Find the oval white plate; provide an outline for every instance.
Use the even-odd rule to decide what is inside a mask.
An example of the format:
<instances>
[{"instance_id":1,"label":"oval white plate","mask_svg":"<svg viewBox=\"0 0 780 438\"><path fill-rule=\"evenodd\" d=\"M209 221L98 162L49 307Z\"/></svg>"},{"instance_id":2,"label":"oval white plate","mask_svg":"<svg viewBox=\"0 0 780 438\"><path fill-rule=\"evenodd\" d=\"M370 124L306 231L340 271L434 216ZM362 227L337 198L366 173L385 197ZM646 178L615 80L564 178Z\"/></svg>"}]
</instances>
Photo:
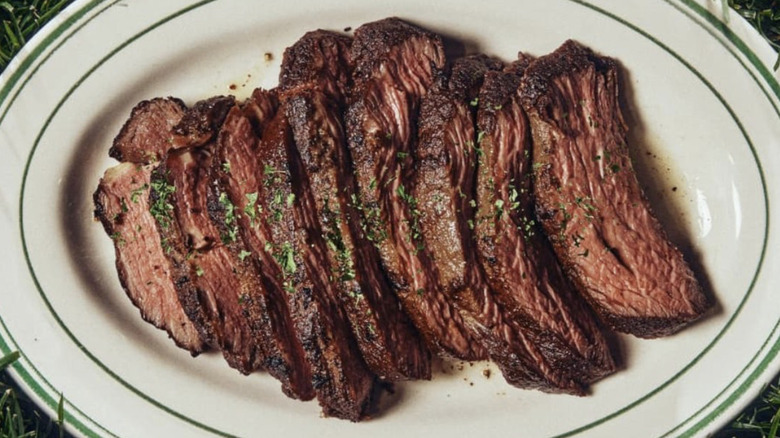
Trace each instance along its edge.
<instances>
[{"instance_id":1,"label":"oval white plate","mask_svg":"<svg viewBox=\"0 0 780 438\"><path fill-rule=\"evenodd\" d=\"M0 299L0 353L20 350L23 359L13 366L13 373L47 408L54 410L62 392L69 429L81 436L268 436L290 433L300 436L490 436L499 433L538 437L697 436L715 430L749 402L778 369L779 320L778 234L772 228L779 200L780 87L769 66L774 60L772 51L735 15L724 18L718 1L662 0L640 2L560 0L540 1L399 0L390 2L205 0L201 1L79 1L35 38L2 76L0 93L0 247L2 251ZM113 164L105 153L135 102L155 96L175 95L190 103L214 94L246 94L255 86L275 86L281 52L307 30L322 28L341 30L395 14L468 43L468 48L512 59L519 49L539 56L552 50L569 37L622 62L625 105L636 164L656 210L718 304L716 313L673 337L650 341L622 337L626 369L595 385L591 396L580 398L549 395L510 388L489 364L442 364L433 381L399 384L394 395L384 396L382 415L361 425L319 417L317 404L288 401L268 375L242 376L227 367L216 353L192 359L141 319L120 288L114 269L112 244L92 217L91 195L103 170Z\"/></svg>"}]
</instances>

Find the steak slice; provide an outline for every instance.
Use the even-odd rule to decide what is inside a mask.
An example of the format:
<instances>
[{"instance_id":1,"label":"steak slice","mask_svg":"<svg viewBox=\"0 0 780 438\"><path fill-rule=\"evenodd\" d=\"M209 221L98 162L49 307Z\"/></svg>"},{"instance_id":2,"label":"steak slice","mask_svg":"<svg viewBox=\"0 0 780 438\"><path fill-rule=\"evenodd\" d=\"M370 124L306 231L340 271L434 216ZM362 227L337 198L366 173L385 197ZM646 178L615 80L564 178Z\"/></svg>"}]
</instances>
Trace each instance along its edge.
<instances>
[{"instance_id":1,"label":"steak slice","mask_svg":"<svg viewBox=\"0 0 780 438\"><path fill-rule=\"evenodd\" d=\"M146 164L161 160L170 148L174 147L173 129L180 121L187 109L183 102L176 98L170 97L166 98L157 98L140 102L133 109L129 118L115 138L108 154L119 161Z\"/></svg>"},{"instance_id":2,"label":"steak slice","mask_svg":"<svg viewBox=\"0 0 780 438\"><path fill-rule=\"evenodd\" d=\"M361 237L360 214L351 201L357 190L346 147L346 138L341 116L344 105L346 86L350 77L349 56L350 38L333 32L316 31L308 33L285 52L280 77L280 88L284 89L283 97L297 152L300 159L300 174L293 177L302 184L301 192L315 213L306 227L314 256L319 258L318 265L328 268L318 271L320 282L328 288L331 296L337 297L345 311L362 356L371 370L385 380L430 378L430 354L401 308L398 301L381 272L380 261L373 245Z\"/></svg>"},{"instance_id":3,"label":"steak slice","mask_svg":"<svg viewBox=\"0 0 780 438\"><path fill-rule=\"evenodd\" d=\"M304 358L302 346L295 335L295 330L283 291L274 280L271 267L258 256L264 250L256 242L255 231L263 217L258 202L257 160L255 155L259 139L254 129L262 132L273 117L277 106L275 96L262 90L256 90L253 98L245 104L243 110L236 106L229 113L219 133L213 169L218 185L211 198L211 205L216 196L218 208L213 211L223 210L222 218L213 218L218 223L229 225L230 229L220 231L229 235L235 231L237 237L246 243L246 249L240 248L239 260L249 259L256 264L263 286L255 289L250 297L259 303L267 320L255 330L266 338L267 350L265 365L270 374L282 382L282 389L290 397L308 401L314 397L310 369ZM228 221L225 214L232 210L232 220ZM255 122L254 127L246 113L251 114Z\"/></svg>"},{"instance_id":4,"label":"steak slice","mask_svg":"<svg viewBox=\"0 0 780 438\"><path fill-rule=\"evenodd\" d=\"M262 244L262 251L266 266L273 266L273 276L287 301L299 341L303 347L305 357L311 367L312 384L324 415L358 421L372 408L378 381L363 360L353 338L346 318L337 300L317 273L330 271L319 263L323 259L315 254L318 247L308 240L306 228L312 221L315 214L299 178L301 174L285 104L280 109L265 131L257 151L257 157L261 167L258 201L264 212L260 226L262 233L257 244Z\"/></svg>"},{"instance_id":5,"label":"steak slice","mask_svg":"<svg viewBox=\"0 0 780 438\"><path fill-rule=\"evenodd\" d=\"M662 226L653 215L634 173L626 140L627 131L618 102L618 68L612 59L601 57L574 41L568 41L551 54L540 58L529 66L522 84L523 103L528 114L534 141L535 191L538 215L565 269L597 312L616 330L647 338L669 335L702 315L711 305L679 250L668 240Z\"/></svg>"},{"instance_id":6,"label":"steak slice","mask_svg":"<svg viewBox=\"0 0 780 438\"><path fill-rule=\"evenodd\" d=\"M614 371L616 367L606 338L590 310L565 277L549 245L534 218L531 191L531 148L528 124L519 99L518 86L526 60L521 59L504 72L488 72L479 96L477 123L479 132L475 149L477 167L476 212L473 223L478 258L486 274L485 278L502 308L504 317L512 322L519 331L518 336L529 340L529 350L541 374L543 390L581 393L583 385Z\"/></svg>"},{"instance_id":7,"label":"steak slice","mask_svg":"<svg viewBox=\"0 0 780 438\"><path fill-rule=\"evenodd\" d=\"M116 257L116 267L121 285L133 303L139 310L144 320L167 332L176 345L189 351L194 356L207 349L191 321L187 318L179 302L170 267L159 240L154 219L148 208L148 198L152 165L141 166L133 163L123 163L106 170L93 197L95 205L95 217L100 220L106 232L114 242Z\"/></svg>"},{"instance_id":8,"label":"steak slice","mask_svg":"<svg viewBox=\"0 0 780 438\"><path fill-rule=\"evenodd\" d=\"M432 84L437 71L443 67L445 60L441 37L394 18L389 18L361 26L355 32L351 55L354 65L353 80L346 120L349 147L359 190L354 203L362 212L364 237L375 244L378 249L384 270L404 308L432 351L441 355L468 360L478 360L486 357L486 352L449 301L431 281L435 267L420 241L419 210L412 192L410 173L415 165L410 156L416 140L415 130L420 101Z\"/></svg>"},{"instance_id":9,"label":"steak slice","mask_svg":"<svg viewBox=\"0 0 780 438\"><path fill-rule=\"evenodd\" d=\"M169 255L178 275L177 282L180 301L185 311L205 338L220 349L229 364L246 375L260 368L275 356L267 334L270 330L267 304L259 291L263 287L252 259L246 257L243 245L239 239L234 207L224 195L213 192L213 155L215 131L209 137L203 121L207 121L213 128L222 124L223 111L211 112L214 107L224 108L233 104L233 98L216 98L194 106L182 120L199 120L197 124L176 126L177 133L195 144L206 143L199 147L185 147L172 151L152 175L151 208Z\"/></svg>"}]
</instances>

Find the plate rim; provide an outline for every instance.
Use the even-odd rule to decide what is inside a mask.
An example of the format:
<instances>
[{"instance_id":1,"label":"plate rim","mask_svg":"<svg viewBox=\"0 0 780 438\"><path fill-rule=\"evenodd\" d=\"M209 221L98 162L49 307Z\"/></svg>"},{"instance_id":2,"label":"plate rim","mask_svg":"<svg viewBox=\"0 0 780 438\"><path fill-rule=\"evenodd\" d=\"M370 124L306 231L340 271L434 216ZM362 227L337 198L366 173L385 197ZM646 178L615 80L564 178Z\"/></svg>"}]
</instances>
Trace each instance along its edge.
<instances>
[{"instance_id":1,"label":"plate rim","mask_svg":"<svg viewBox=\"0 0 780 438\"><path fill-rule=\"evenodd\" d=\"M26 51L18 62L9 64L10 74L0 75L0 105L6 105L0 117L0 124L12 106L15 99L24 87L26 83L45 62L51 54L84 26L99 16L121 0L78 0L61 13L62 21L48 25L27 45L30 49ZM663 0L706 30L736 58L759 86L780 117L780 111L776 102L770 95L780 99L780 86L757 55L753 51L737 34L731 31L728 23L724 23L693 0L676 0L688 8L689 12L671 0ZM691 426L685 433L693 434L711 425L714 420L721 419L724 412L735 407L737 401L744 400L744 393L756 387L755 381L771 368L775 374L780 367L777 357L780 347L779 339L762 358L758 357L778 331L779 319L762 346L739 374L715 397L689 418L679 423L675 428L663 435L666 436L693 419L713 403L738 380L742 379L745 370L750 369L757 359L761 359L759 364L735 390L704 417ZM30 389L36 397L43 399L39 406L48 408L49 414L56 411L58 401L48 392L41 387L47 385L52 392L56 390L26 357L15 341L0 314L0 352L20 351L23 358L10 367L12 374L18 374L22 381L13 376L29 393ZM751 151L761 174L761 180L764 190L766 231L758 266L749 287L738 308L715 339L678 374L682 373L710 349L740 312L761 273L767 250L767 243L770 225L770 214L768 194L762 169L752 143L748 139ZM170 14L139 32L111 51L94 66L93 70L134 40L161 24L170 20L181 14L217 0L203 0L180 9L178 13ZM611 13L583 0L567 0L595 10L616 19L626 26L625 21ZM558 436L570 436L589 428L618 414L617 410L597 421ZM68 426L73 422L77 430L91 436L95 433L73 416L68 416ZM23 180L19 202L19 236L24 242L22 208L24 188ZM35 275L28 256L26 244L23 244L25 259L36 287L42 295L44 294ZM106 433L113 434L76 407L63 398L69 406L90 422ZM754 67L770 90L767 90L745 62L738 56L737 51L746 56L750 64ZM48 300L44 298L45 303L63 330L70 332L57 315ZM96 358L86 351L88 356L115 379L122 381L121 377L116 376ZM172 413L165 406L148 398L143 394L133 391L167 412ZM28 156L23 179L26 180L27 170L35 148L33 147ZM229 436L222 432L206 426L195 424L209 432ZM718 31L736 47L731 47L716 35ZM653 40L652 36L629 24L630 28ZM40 385L25 367L25 365L44 382ZM7 101L20 79L24 79L9 102ZM710 28L694 18L694 13L709 23ZM105 5L96 14L88 15L101 5ZM68 336L80 346L80 342L69 332ZM10 348L6 341L6 335L16 348ZM749 136L740 125L743 135L747 140ZM699 77L705 84L710 85L704 78ZM92 70L90 70L81 79L86 78ZM122 383L132 390L132 385ZM39 64L34 62L43 56ZM723 101L724 106L731 111L728 105ZM61 38L68 30L73 31ZM663 46L670 54L674 52ZM692 72L697 71L686 64ZM720 98L715 89L710 89ZM625 406L627 410L634 403ZM677 373L671 380L677 379ZM25 73L32 68L30 74Z\"/></svg>"}]
</instances>

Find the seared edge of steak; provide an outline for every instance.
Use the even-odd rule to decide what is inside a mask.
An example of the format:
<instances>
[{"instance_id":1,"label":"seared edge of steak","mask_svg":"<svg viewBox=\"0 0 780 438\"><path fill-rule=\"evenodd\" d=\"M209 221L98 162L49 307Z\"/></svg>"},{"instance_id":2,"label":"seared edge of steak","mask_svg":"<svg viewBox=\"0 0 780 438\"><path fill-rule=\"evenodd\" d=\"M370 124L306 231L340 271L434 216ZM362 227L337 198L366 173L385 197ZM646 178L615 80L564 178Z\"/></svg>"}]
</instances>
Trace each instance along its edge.
<instances>
[{"instance_id":1,"label":"seared edge of steak","mask_svg":"<svg viewBox=\"0 0 780 438\"><path fill-rule=\"evenodd\" d=\"M262 132L275 113L277 103L273 94L258 89L253 96L242 108L234 107L227 116L218 136L213 171L219 186L211 196L210 207L216 196L217 210L222 210L222 217L217 217L217 223L224 224L219 233L231 240L233 235L247 246L238 248L238 259L252 261L262 283L254 290L249 292L249 297L257 303L263 313L262 324L256 327L256 331L265 338L266 354L264 365L268 372L282 383L282 390L290 397L308 401L314 397L309 366L304 359L303 350L294 332L294 327L283 291L273 280L272 270L261 257L264 251L255 234L264 213L258 201L258 163L255 155L259 138L255 131ZM254 127L245 113L249 114L255 119Z\"/></svg>"},{"instance_id":2,"label":"seared edge of steak","mask_svg":"<svg viewBox=\"0 0 780 438\"><path fill-rule=\"evenodd\" d=\"M284 291L300 343L311 369L313 387L324 414L357 422L372 408L377 381L362 359L342 310L321 281L318 272L328 268L318 265L321 258L316 256L317 245L310 246L305 230L312 220L313 207L309 196L301 187L300 166L285 109L283 105L263 134L257 153L262 173L258 199L265 213L263 223L265 239L263 248L275 266L276 281Z\"/></svg>"},{"instance_id":3,"label":"seared edge of steak","mask_svg":"<svg viewBox=\"0 0 780 438\"><path fill-rule=\"evenodd\" d=\"M363 25L356 30L351 52L355 68L353 74L354 86L351 91L346 118L349 147L359 190L354 203L361 210L365 237L378 248L384 270L404 308L432 351L442 355L468 360L478 360L486 357L486 352L448 300L431 281L431 270L435 269L420 242L419 211L412 193L410 173L415 165L410 156L416 140L416 122L421 97L425 95L445 62L442 42L439 36L392 18Z\"/></svg>"},{"instance_id":4,"label":"seared edge of steak","mask_svg":"<svg viewBox=\"0 0 780 438\"><path fill-rule=\"evenodd\" d=\"M537 353L535 359L547 384L547 391L583 392L583 385L614 371L615 365L608 343L593 315L566 279L534 216L531 189L531 148L528 122L522 108L517 91L525 59L508 67L507 72L488 72L480 94L477 126L479 130L476 152L477 169L477 209L474 220L474 231L478 256L486 274L486 279L503 310L503 315L533 343Z\"/></svg>"},{"instance_id":5,"label":"seared edge of steak","mask_svg":"<svg viewBox=\"0 0 780 438\"><path fill-rule=\"evenodd\" d=\"M93 196L95 207L94 215L102 224L106 232L112 239L115 247L116 267L121 285L132 302L139 310L144 320L167 332L176 345L189 351L194 356L207 348L196 329L183 311L179 302L170 267L161 245L154 218L149 211L148 199L152 166L132 163L123 163L106 170Z\"/></svg>"},{"instance_id":6,"label":"seared edge of steak","mask_svg":"<svg viewBox=\"0 0 780 438\"><path fill-rule=\"evenodd\" d=\"M292 45L285 50L281 67L279 88L283 91L289 91L295 87L315 85L328 96L340 101L345 98L351 85L350 49L352 38L346 35L336 33L331 31L319 30L308 32Z\"/></svg>"},{"instance_id":7,"label":"seared edge of steak","mask_svg":"<svg viewBox=\"0 0 780 438\"><path fill-rule=\"evenodd\" d=\"M231 108L236 105L235 99L231 96L216 96L196 102L188 111L186 111L183 115L179 123L174 126L173 131L175 135L172 141L177 147L193 147L202 146L214 140Z\"/></svg>"},{"instance_id":8,"label":"seared edge of steak","mask_svg":"<svg viewBox=\"0 0 780 438\"><path fill-rule=\"evenodd\" d=\"M528 67L522 86L523 103L529 115L534 141L535 192L539 218L567 272L600 315L615 329L642 337L656 337L674 333L686 324L699 318L711 305L681 253L668 239L661 225L654 216L634 172L626 139L627 129L622 116L618 99L619 89L617 64L611 59L598 56L589 49L573 41L567 41L553 53L538 59Z\"/></svg>"},{"instance_id":9,"label":"seared edge of steak","mask_svg":"<svg viewBox=\"0 0 780 438\"><path fill-rule=\"evenodd\" d=\"M175 147L172 132L174 127L179 123L187 108L180 99L170 97L166 98L156 98L140 102L132 109L131 114L114 140L112 146L109 150L109 155L119 161L146 164L159 161L164 157L169 149Z\"/></svg>"}]
</instances>

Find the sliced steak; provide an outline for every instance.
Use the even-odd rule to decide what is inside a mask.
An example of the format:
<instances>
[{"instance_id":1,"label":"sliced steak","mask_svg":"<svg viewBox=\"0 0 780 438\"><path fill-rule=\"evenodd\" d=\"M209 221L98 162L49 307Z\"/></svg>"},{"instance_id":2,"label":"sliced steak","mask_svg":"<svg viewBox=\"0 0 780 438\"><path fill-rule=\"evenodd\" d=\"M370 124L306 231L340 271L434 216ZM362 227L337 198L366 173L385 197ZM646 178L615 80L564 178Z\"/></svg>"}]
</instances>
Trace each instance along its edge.
<instances>
[{"instance_id":1,"label":"sliced steak","mask_svg":"<svg viewBox=\"0 0 780 438\"><path fill-rule=\"evenodd\" d=\"M186 107L182 101L176 98L158 98L142 101L134 107L128 120L123 126L120 132L115 138L108 154L119 161L145 164L160 161L173 146L173 127L178 124L186 111Z\"/></svg>"},{"instance_id":2,"label":"sliced steak","mask_svg":"<svg viewBox=\"0 0 780 438\"><path fill-rule=\"evenodd\" d=\"M221 349L229 364L243 373L247 374L264 366L275 352L269 346L268 332L269 319L266 304L258 290L263 287L252 258L246 258L243 244L239 240L234 207L226 197L213 191L213 155L215 131L208 135L205 122L214 128L222 124L223 112L212 112L212 108L230 106L234 100L227 98L209 100L207 105L195 105L182 120L198 120L197 124L177 126L176 131L196 144L206 143L199 147L185 147L172 151L152 175L151 208L171 260L178 273L177 283L180 301L185 311L205 338ZM203 128L191 129L192 125Z\"/></svg>"},{"instance_id":3,"label":"sliced steak","mask_svg":"<svg viewBox=\"0 0 780 438\"><path fill-rule=\"evenodd\" d=\"M351 38L331 32L318 31L308 33L285 52L280 79L280 88L284 89L283 97L297 152L300 159L300 175L294 175L294 180L300 180L302 193L315 214L307 228L312 256L319 257L318 264L328 268L319 271L320 282L328 288L330 295L338 298L344 308L359 348L369 367L384 380L430 378L430 354L401 308L397 299L382 274L379 259L374 247L362 237L359 212L351 202L357 191L346 147L346 138L341 117L344 106L346 84L350 76L349 53Z\"/></svg>"},{"instance_id":4,"label":"sliced steak","mask_svg":"<svg viewBox=\"0 0 780 438\"><path fill-rule=\"evenodd\" d=\"M256 231L263 216L258 199L258 163L255 155L259 139L255 131L262 132L275 113L277 102L272 94L257 89L254 96L242 109L235 107L229 113L219 133L215 155L214 170L219 186L211 197L211 205L216 196L218 206L225 207L214 211L223 211L222 218L216 216L216 222L230 226L220 232L229 236L235 232L235 236L247 245L239 251L239 260L249 259L256 264L263 286L255 289L246 299L255 300L264 311L266 321L254 330L264 337L267 348L265 367L269 373L282 382L282 389L290 397L308 401L314 397L309 366L304 360L303 349L295 334L295 330L283 291L273 277L273 270L262 257L263 249L257 242ZM244 112L250 112L255 122L254 127ZM224 214L232 210L232 220L228 221Z\"/></svg>"},{"instance_id":5,"label":"sliced steak","mask_svg":"<svg viewBox=\"0 0 780 438\"><path fill-rule=\"evenodd\" d=\"M442 355L468 360L478 360L486 357L485 351L449 301L431 280L435 267L420 241L420 214L409 176L415 165L410 156L416 140L416 122L421 97L425 95L445 62L442 41L438 36L394 18L361 25L355 32L351 55L354 64L353 81L346 118L349 147L359 190L354 203L362 212L364 237L375 244L379 251L385 272L404 308L432 351Z\"/></svg>"},{"instance_id":6,"label":"sliced steak","mask_svg":"<svg viewBox=\"0 0 780 438\"><path fill-rule=\"evenodd\" d=\"M305 357L311 367L312 385L325 415L356 421L360 420L372 407L378 381L363 360L350 331L350 327L337 299L318 273L329 272L329 267L320 264L323 256L315 254L319 246L309 240L306 230L316 219L316 209L302 185L300 168L285 105L279 111L265 131L257 151L257 157L261 167L258 200L263 210L263 219L258 228L264 229L256 244L261 244L265 264L273 266L273 275L278 287L282 289L296 330L296 335L303 348Z\"/></svg>"},{"instance_id":7,"label":"sliced steak","mask_svg":"<svg viewBox=\"0 0 780 438\"><path fill-rule=\"evenodd\" d=\"M518 88L524 63L520 61L503 72L488 72L480 94L477 124L479 132L474 152L477 169L476 212L473 223L478 258L486 273L485 277L502 309L504 317L519 329L518 336L528 339L532 343L530 351L545 384L539 389L580 393L583 385L614 371L616 367L607 341L592 313L565 277L550 246L536 222L533 210L530 131L519 98Z\"/></svg>"},{"instance_id":8,"label":"sliced steak","mask_svg":"<svg viewBox=\"0 0 780 438\"><path fill-rule=\"evenodd\" d=\"M462 292L469 293L478 268L473 247L473 240L468 224L473 215L475 169L470 156L474 151L476 97L486 71L504 68L502 62L481 55L458 59L453 65L449 84L444 80L422 99L418 125L418 141L411 155L415 165L409 181L413 189L410 193L417 202L419 214L420 243L434 265L435 282L443 294L454 299Z\"/></svg>"},{"instance_id":9,"label":"sliced steak","mask_svg":"<svg viewBox=\"0 0 780 438\"><path fill-rule=\"evenodd\" d=\"M94 195L95 217L100 220L106 232L114 242L116 257L116 266L123 289L146 321L167 332L176 345L189 351L195 356L206 348L194 326L184 313L179 302L170 267L161 245L154 219L148 208L150 184L151 165L142 166L132 163L122 163L106 171Z\"/></svg>"},{"instance_id":10,"label":"sliced steak","mask_svg":"<svg viewBox=\"0 0 780 438\"><path fill-rule=\"evenodd\" d=\"M600 315L617 330L648 338L671 334L702 315L711 305L679 250L669 241L658 220L654 217L634 173L626 140L627 129L619 105L618 67L613 60L595 55L592 51L573 41L568 41L553 53L540 58L528 67L522 87L523 102L529 116L534 142L535 191L538 215L565 269Z\"/></svg>"}]
</instances>

